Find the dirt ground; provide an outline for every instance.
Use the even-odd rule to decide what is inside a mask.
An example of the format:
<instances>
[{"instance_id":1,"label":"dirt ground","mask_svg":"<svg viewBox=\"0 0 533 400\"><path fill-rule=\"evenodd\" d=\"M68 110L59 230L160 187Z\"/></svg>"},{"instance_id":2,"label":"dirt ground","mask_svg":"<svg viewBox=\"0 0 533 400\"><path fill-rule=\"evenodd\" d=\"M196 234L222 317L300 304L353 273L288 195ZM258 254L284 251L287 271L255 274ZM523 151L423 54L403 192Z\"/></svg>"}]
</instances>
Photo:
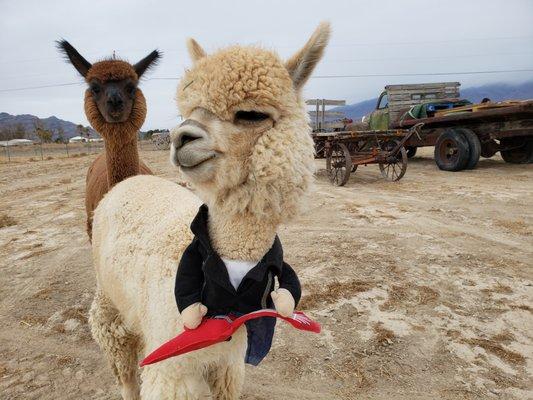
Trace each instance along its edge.
<instances>
[{"instance_id":1,"label":"dirt ground","mask_svg":"<svg viewBox=\"0 0 533 400\"><path fill-rule=\"evenodd\" d=\"M406 176L397 184L381 180L377 166L361 167L345 187L332 187L321 170L305 214L280 231L287 260L298 272L305 291L301 307L324 326L321 335L301 333L279 323L272 352L259 367L248 367L243 400L298 399L533 399L533 165L510 165L497 158L481 161L477 170L457 173L443 173L436 168L429 148L410 162ZM86 321L95 282L90 259L90 247L85 233L84 176L94 155L75 158L0 164L0 399L119 399L111 371L90 335ZM142 151L142 156L158 175L177 181L176 171L169 165L166 151Z\"/></svg>"}]
</instances>

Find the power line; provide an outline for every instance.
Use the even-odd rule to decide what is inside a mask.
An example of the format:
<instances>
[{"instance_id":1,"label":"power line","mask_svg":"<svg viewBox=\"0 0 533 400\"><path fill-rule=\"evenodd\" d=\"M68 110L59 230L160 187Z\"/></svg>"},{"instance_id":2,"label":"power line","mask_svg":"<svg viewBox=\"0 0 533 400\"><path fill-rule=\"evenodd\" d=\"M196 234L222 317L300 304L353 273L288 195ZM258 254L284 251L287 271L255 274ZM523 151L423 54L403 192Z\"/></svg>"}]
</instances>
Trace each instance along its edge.
<instances>
[{"instance_id":1,"label":"power line","mask_svg":"<svg viewBox=\"0 0 533 400\"><path fill-rule=\"evenodd\" d=\"M433 44L472 42L484 41L507 40L514 40L531 39L533 36L504 36L500 37L472 38L437 40L394 42L365 42L343 43L331 43L327 46L333 48L368 46L387 46ZM1 60L0 64L8 64L12 65L17 63L40 62L56 62L59 57L47 57L2 61ZM121 50L121 52L136 53L146 52L148 49L126 48ZM295 45L279 45L275 48L300 48L302 44L297 44ZM164 51L167 52L172 52L187 53L184 49L169 48ZM101 54L101 51L88 51L83 53L84 56Z\"/></svg>"},{"instance_id":2,"label":"power line","mask_svg":"<svg viewBox=\"0 0 533 400\"><path fill-rule=\"evenodd\" d=\"M371 74L349 75L319 75L311 76L310 80L311 79L327 79L350 78L380 77L399 77L406 76L404 77L425 76L435 76L458 75L492 74L499 73L533 72L533 69L517 69L515 70L501 70L479 71L446 72L424 73L411 73L389 74ZM154 77L146 79L147 81L152 80L177 80L180 78L174 77Z\"/></svg>"},{"instance_id":3,"label":"power line","mask_svg":"<svg viewBox=\"0 0 533 400\"><path fill-rule=\"evenodd\" d=\"M377 77L404 77L427 76L439 76L462 75L491 74L500 73L532 72L533 72L533 69L518 69L516 70L503 70L481 71L446 72L424 73L414 73L392 74L372 74L350 75L322 75L312 76L311 79L326 79L349 78L354 78Z\"/></svg>"},{"instance_id":4,"label":"power line","mask_svg":"<svg viewBox=\"0 0 533 400\"><path fill-rule=\"evenodd\" d=\"M311 79L333 79L356 78L379 77L405 77L428 76L442 76L465 75L487 74L508 73L529 72L533 72L533 69L517 69L513 70L500 70L478 71L445 72L423 73L411 73L389 74L369 74L347 75L320 75L312 76ZM48 88L77 85L81 85L81 82L76 82L74 83L66 83L46 85L5 89L0 89L0 92L9 92ZM145 81L162 80L179 80L179 77L153 77L143 80Z\"/></svg>"},{"instance_id":5,"label":"power line","mask_svg":"<svg viewBox=\"0 0 533 400\"><path fill-rule=\"evenodd\" d=\"M58 87L75 85L79 85L82 83L78 82L74 82L76 83L67 83L55 84L47 85L35 86L18 88L4 89L0 89L0 92L9 92L20 91L37 89L46 88Z\"/></svg>"}]
</instances>

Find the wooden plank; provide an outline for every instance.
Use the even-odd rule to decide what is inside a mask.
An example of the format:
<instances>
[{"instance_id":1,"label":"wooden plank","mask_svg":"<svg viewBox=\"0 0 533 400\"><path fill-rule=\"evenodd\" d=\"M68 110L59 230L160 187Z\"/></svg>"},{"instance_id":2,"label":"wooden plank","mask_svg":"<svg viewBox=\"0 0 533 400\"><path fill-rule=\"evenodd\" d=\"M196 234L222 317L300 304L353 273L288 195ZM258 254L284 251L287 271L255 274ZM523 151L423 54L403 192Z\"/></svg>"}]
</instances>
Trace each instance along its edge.
<instances>
[{"instance_id":1,"label":"wooden plank","mask_svg":"<svg viewBox=\"0 0 533 400\"><path fill-rule=\"evenodd\" d=\"M421 95L436 94L455 94L459 95L460 92L457 90L441 90L433 89L435 90L430 90L424 91L416 90L394 91L388 92L389 99L390 97L401 96Z\"/></svg>"},{"instance_id":2,"label":"wooden plank","mask_svg":"<svg viewBox=\"0 0 533 400\"><path fill-rule=\"evenodd\" d=\"M327 106L332 105L336 105L341 106L346 105L346 101L344 100L338 100L318 99L310 99L305 102L308 105L321 105L323 104Z\"/></svg>"},{"instance_id":3,"label":"wooden plank","mask_svg":"<svg viewBox=\"0 0 533 400\"><path fill-rule=\"evenodd\" d=\"M486 103L470 104L470 105L437 111L435 114L437 116L443 116L455 113L462 112L475 112L488 110L506 107L509 107L520 104L520 101L505 101L507 102L493 103Z\"/></svg>"},{"instance_id":4,"label":"wooden plank","mask_svg":"<svg viewBox=\"0 0 533 400\"><path fill-rule=\"evenodd\" d=\"M451 92L459 91L459 88L455 87L437 87L435 88L420 88L398 89L388 89L387 92L390 93L394 94L399 93L426 93L448 91L453 91Z\"/></svg>"},{"instance_id":5,"label":"wooden plank","mask_svg":"<svg viewBox=\"0 0 533 400\"><path fill-rule=\"evenodd\" d=\"M345 127L345 124L341 123L327 123L323 124L319 124L321 129L341 129ZM315 130L319 128L319 127L314 125L315 124L311 124L312 129Z\"/></svg>"},{"instance_id":6,"label":"wooden plank","mask_svg":"<svg viewBox=\"0 0 533 400\"><path fill-rule=\"evenodd\" d=\"M410 102L420 103L421 102L427 102L431 101L438 100L457 99L459 97L453 94L441 93L434 96L428 97L414 98L411 96L399 96L389 97L389 103Z\"/></svg>"},{"instance_id":7,"label":"wooden plank","mask_svg":"<svg viewBox=\"0 0 533 400\"><path fill-rule=\"evenodd\" d=\"M336 111L325 111L323 114L320 110L318 113L319 117L320 116L324 115L324 117L343 116L346 114L344 112ZM310 116L314 117L318 114L317 113L316 111L309 111Z\"/></svg>"},{"instance_id":8,"label":"wooden plank","mask_svg":"<svg viewBox=\"0 0 533 400\"><path fill-rule=\"evenodd\" d=\"M410 84L389 85L385 86L385 90L401 90L408 89L406 90L412 89L416 90L417 89L431 88L454 87L459 87L461 83L457 82L439 82L437 83L432 83Z\"/></svg>"}]
</instances>

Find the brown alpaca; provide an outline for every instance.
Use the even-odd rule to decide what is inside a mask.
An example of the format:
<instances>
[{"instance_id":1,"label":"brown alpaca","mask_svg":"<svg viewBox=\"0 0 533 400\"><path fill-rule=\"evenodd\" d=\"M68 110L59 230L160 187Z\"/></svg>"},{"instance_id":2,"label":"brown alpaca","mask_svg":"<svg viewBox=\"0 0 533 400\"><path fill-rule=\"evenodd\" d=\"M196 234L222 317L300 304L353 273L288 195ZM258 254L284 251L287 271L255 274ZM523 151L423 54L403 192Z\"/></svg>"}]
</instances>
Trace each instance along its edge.
<instances>
[{"instance_id":1,"label":"brown alpaca","mask_svg":"<svg viewBox=\"0 0 533 400\"><path fill-rule=\"evenodd\" d=\"M151 171L139 158L137 143L137 136L146 116L146 102L142 92L137 86L141 77L147 70L155 65L160 57L160 53L155 50L134 65L122 60L114 59L108 59L92 64L82 57L76 49L66 41L58 41L58 47L65 55L68 60L84 78L89 86L85 92L85 101L84 106L86 115L92 126L105 140L105 151L96 158L88 170L86 181L86 194L85 201L87 217L87 233L91 239L93 212L100 201L113 186L131 176L142 174L152 175Z\"/></svg>"}]
</instances>

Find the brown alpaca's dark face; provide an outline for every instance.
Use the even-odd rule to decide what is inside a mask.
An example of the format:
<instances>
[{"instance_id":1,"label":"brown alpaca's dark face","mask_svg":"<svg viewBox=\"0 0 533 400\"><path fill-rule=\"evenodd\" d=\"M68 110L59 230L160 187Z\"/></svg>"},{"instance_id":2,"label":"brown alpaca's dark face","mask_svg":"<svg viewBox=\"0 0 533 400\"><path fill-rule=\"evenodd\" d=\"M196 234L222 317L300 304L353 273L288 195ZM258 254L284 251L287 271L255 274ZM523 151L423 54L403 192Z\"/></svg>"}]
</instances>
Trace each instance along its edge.
<instances>
[{"instance_id":1,"label":"brown alpaca's dark face","mask_svg":"<svg viewBox=\"0 0 533 400\"><path fill-rule=\"evenodd\" d=\"M133 106L137 89L136 83L130 79L102 82L97 79L92 79L89 84L89 88L93 99L97 106L100 113L108 123L118 123L127 121L130 116Z\"/></svg>"},{"instance_id":2,"label":"brown alpaca's dark face","mask_svg":"<svg viewBox=\"0 0 533 400\"><path fill-rule=\"evenodd\" d=\"M81 75L89 85L89 92L101 115L107 123L120 123L128 121L133 109L134 103L137 94L137 84L145 72L156 65L162 54L155 50L133 65L125 61L116 59L115 57L92 64L83 57L71 44L64 40L56 42L59 50Z\"/></svg>"}]
</instances>

